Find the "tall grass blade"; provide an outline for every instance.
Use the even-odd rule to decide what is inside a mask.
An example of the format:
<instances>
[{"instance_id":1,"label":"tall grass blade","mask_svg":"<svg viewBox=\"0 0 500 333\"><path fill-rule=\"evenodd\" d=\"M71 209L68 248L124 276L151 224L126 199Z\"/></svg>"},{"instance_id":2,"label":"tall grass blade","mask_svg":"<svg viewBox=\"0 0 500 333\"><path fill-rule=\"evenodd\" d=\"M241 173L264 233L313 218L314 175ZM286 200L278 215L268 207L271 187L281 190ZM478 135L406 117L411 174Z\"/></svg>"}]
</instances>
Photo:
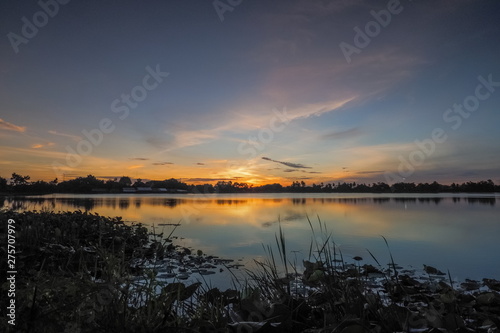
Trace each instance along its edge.
<instances>
[{"instance_id":1,"label":"tall grass blade","mask_svg":"<svg viewBox=\"0 0 500 333\"><path fill-rule=\"evenodd\" d=\"M397 282L399 283L398 275L398 271L397 271L395 262L393 258L392 253L390 250L390 248L387 240L382 234L381 236L384 240L388 249L390 255L392 266L394 270L395 277Z\"/></svg>"},{"instance_id":2,"label":"tall grass blade","mask_svg":"<svg viewBox=\"0 0 500 333\"><path fill-rule=\"evenodd\" d=\"M369 249L366 249L367 251L371 256L377 264L380 268L381 266L381 264L379 262Z\"/></svg>"}]
</instances>

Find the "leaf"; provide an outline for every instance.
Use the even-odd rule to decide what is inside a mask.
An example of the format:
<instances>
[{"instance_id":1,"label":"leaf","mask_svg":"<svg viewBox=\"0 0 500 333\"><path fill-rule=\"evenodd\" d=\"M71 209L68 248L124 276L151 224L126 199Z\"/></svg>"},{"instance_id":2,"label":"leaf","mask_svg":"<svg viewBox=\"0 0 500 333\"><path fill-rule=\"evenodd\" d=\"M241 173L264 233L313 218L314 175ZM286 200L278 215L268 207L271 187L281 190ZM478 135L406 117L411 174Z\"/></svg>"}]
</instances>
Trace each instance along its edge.
<instances>
[{"instance_id":1,"label":"leaf","mask_svg":"<svg viewBox=\"0 0 500 333\"><path fill-rule=\"evenodd\" d=\"M307 281L313 283L321 280L324 276L325 275L323 271L318 269L313 272Z\"/></svg>"},{"instance_id":2,"label":"leaf","mask_svg":"<svg viewBox=\"0 0 500 333\"><path fill-rule=\"evenodd\" d=\"M455 314L451 313L449 313L445 316L444 321L447 329L450 330L455 331L459 328L461 327L465 327L465 323L463 319L459 316Z\"/></svg>"},{"instance_id":3,"label":"leaf","mask_svg":"<svg viewBox=\"0 0 500 333\"><path fill-rule=\"evenodd\" d=\"M482 305L487 305L493 303L493 302L495 299L495 294L491 292L486 292L477 296L476 299L477 304Z\"/></svg>"},{"instance_id":4,"label":"leaf","mask_svg":"<svg viewBox=\"0 0 500 333\"><path fill-rule=\"evenodd\" d=\"M430 266L424 264L424 269L426 273L434 275L447 275L436 268L431 266Z\"/></svg>"},{"instance_id":5,"label":"leaf","mask_svg":"<svg viewBox=\"0 0 500 333\"><path fill-rule=\"evenodd\" d=\"M185 288L181 296L181 301L185 300L189 298L194 294L201 284L201 282L197 282Z\"/></svg>"},{"instance_id":6,"label":"leaf","mask_svg":"<svg viewBox=\"0 0 500 333\"><path fill-rule=\"evenodd\" d=\"M435 309L431 308L432 309L427 310L425 314L426 319L431 326L437 328L443 327L443 325L441 317L442 317L440 313Z\"/></svg>"},{"instance_id":7,"label":"leaf","mask_svg":"<svg viewBox=\"0 0 500 333\"><path fill-rule=\"evenodd\" d=\"M448 304L453 303L456 299L454 292L450 290L450 291L445 292L441 294L439 298L443 303Z\"/></svg>"},{"instance_id":8,"label":"leaf","mask_svg":"<svg viewBox=\"0 0 500 333\"><path fill-rule=\"evenodd\" d=\"M362 326L358 324L354 324L344 328L341 332L342 333L362 333L366 332L363 326Z\"/></svg>"},{"instance_id":9,"label":"leaf","mask_svg":"<svg viewBox=\"0 0 500 333\"><path fill-rule=\"evenodd\" d=\"M178 294L182 292L185 288L185 285L182 283L169 283L168 285L164 287L162 291L167 294L173 294L177 293Z\"/></svg>"},{"instance_id":10,"label":"leaf","mask_svg":"<svg viewBox=\"0 0 500 333\"><path fill-rule=\"evenodd\" d=\"M177 300L179 301L183 301L191 297L196 291L201 284L202 283L198 282L187 287L182 283L171 283L167 285L167 286L163 288L163 292L167 294L170 297L168 298L173 297Z\"/></svg>"}]
</instances>

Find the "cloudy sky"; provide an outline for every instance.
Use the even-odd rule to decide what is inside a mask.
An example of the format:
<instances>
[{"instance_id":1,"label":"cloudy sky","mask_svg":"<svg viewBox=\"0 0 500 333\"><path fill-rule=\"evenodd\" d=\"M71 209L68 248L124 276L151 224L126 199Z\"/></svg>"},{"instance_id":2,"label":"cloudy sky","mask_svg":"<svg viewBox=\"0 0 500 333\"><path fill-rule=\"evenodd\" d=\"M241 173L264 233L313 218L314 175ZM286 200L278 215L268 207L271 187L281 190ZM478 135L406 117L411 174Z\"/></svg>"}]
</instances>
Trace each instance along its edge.
<instances>
[{"instance_id":1,"label":"cloudy sky","mask_svg":"<svg viewBox=\"0 0 500 333\"><path fill-rule=\"evenodd\" d=\"M0 31L2 36L0 54L0 176L9 178L12 172L30 175L32 179L68 179L89 174L101 177L129 177L148 179L178 178L190 183L230 179L258 184L304 180L308 183L347 181L368 182L421 181L456 182L491 179L500 184L500 2L493 0L412 0L371 1L365 0L201 1L74 1L63 0L21 1L7 0L0 3Z\"/></svg>"}]
</instances>

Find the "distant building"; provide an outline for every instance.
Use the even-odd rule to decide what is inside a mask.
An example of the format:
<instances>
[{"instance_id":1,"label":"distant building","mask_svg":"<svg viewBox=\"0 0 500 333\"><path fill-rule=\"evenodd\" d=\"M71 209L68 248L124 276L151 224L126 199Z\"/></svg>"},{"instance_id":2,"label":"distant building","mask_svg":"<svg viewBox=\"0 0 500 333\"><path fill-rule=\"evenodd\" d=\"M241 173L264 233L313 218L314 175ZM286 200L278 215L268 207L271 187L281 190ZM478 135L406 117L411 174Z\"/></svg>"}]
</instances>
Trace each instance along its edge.
<instances>
[{"instance_id":1,"label":"distant building","mask_svg":"<svg viewBox=\"0 0 500 333\"><path fill-rule=\"evenodd\" d=\"M152 192L152 188L150 187L137 187L136 190L137 188L137 192L145 193Z\"/></svg>"},{"instance_id":2,"label":"distant building","mask_svg":"<svg viewBox=\"0 0 500 333\"><path fill-rule=\"evenodd\" d=\"M124 187L123 190L124 193L135 193L137 192L136 188L132 187Z\"/></svg>"},{"instance_id":3,"label":"distant building","mask_svg":"<svg viewBox=\"0 0 500 333\"><path fill-rule=\"evenodd\" d=\"M175 189L165 189L165 192L168 193L185 193L189 192L187 190L177 189L173 188Z\"/></svg>"}]
</instances>

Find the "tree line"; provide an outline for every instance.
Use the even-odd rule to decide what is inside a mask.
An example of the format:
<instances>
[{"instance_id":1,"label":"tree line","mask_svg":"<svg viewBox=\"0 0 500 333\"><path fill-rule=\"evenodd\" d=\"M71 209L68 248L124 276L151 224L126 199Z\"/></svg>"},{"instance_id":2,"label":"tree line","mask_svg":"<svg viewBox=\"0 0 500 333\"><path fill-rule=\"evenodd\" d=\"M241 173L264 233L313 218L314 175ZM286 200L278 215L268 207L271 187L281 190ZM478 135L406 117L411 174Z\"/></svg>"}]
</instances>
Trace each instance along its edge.
<instances>
[{"instance_id":1,"label":"tree line","mask_svg":"<svg viewBox=\"0 0 500 333\"><path fill-rule=\"evenodd\" d=\"M291 185L285 186L278 183L257 186L243 182L219 181L215 184L188 184L173 178L157 181L153 180L145 181L138 179L134 182L127 176L106 180L99 179L92 175L59 182L57 178L49 182L39 180L32 182L30 176L13 173L10 179L0 177L0 193L5 194L83 193L122 193L124 188L147 189L154 191L158 189L165 189L187 193L279 193L283 192L304 193L437 193L448 192L455 193L462 192L475 193L484 192L488 193L500 192L500 185L496 185L492 180L474 182L470 181L459 184L444 185L437 182L427 183L401 182L390 185L383 182L379 182L370 184L351 182L324 183L307 185L304 181L294 181Z\"/></svg>"}]
</instances>

